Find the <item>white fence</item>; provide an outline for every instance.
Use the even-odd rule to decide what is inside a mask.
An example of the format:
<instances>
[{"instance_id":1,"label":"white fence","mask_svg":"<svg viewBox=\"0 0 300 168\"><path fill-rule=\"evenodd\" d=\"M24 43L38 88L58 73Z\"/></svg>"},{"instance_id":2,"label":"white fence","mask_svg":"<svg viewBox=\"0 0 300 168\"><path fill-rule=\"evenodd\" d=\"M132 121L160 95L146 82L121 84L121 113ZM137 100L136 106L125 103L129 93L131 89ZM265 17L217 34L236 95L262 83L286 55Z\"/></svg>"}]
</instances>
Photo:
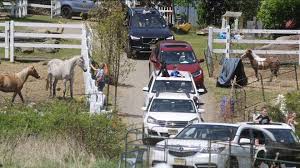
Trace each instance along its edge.
<instances>
[{"instance_id":1,"label":"white fence","mask_svg":"<svg viewBox=\"0 0 300 168\"><path fill-rule=\"evenodd\" d=\"M19 47L46 48L52 48L75 49L81 49L81 54L84 58L87 69L87 72L84 72L85 94L89 103L90 108L90 112L97 113L104 109L104 105L105 95L101 92L98 91L96 86L95 81L92 77L90 67L92 52L93 35L91 29L87 29L85 24L63 24L41 23L37 23L19 22L9 21L11 22L0 23L0 27L5 27L5 32L0 34L0 38L5 38L5 43L0 43L0 47L5 48L5 58L7 59L9 58L11 62L14 62L15 54L14 56L15 47ZM16 38L29 39L43 38L76 39L81 41L81 44L56 44L34 43L26 42L24 43L16 42ZM52 28L77 29L81 33L73 34L56 34L24 32L20 32L16 27L24 27L26 30L26 27L35 28L35 30L39 28Z\"/></svg>"},{"instance_id":2,"label":"white fence","mask_svg":"<svg viewBox=\"0 0 300 168\"><path fill-rule=\"evenodd\" d=\"M254 53L259 54L290 55L298 55L299 59L299 65L300 63L300 39L298 40L275 40L253 39L233 39L231 36L232 32L234 34L240 34L238 33L247 34L286 34L290 35L292 34L296 35L300 35L300 30L278 30L256 29L239 29L235 31L231 31L229 26L224 29L217 29L210 27L209 29L208 42L208 46L210 54L211 56L213 53L218 54L225 54L227 58L229 58L231 53L232 54L241 54L245 52L245 50L237 49L231 49L231 44L292 44L299 45L299 49L297 50L253 50ZM222 32L226 32L226 39L215 39L215 33L220 33ZM223 49L215 49L213 46L214 43L225 44L226 47Z\"/></svg>"},{"instance_id":3,"label":"white fence","mask_svg":"<svg viewBox=\"0 0 300 168\"><path fill-rule=\"evenodd\" d=\"M170 23L174 24L174 20L173 11L172 7L158 7L159 12L160 12L167 22Z\"/></svg>"},{"instance_id":4,"label":"white fence","mask_svg":"<svg viewBox=\"0 0 300 168\"><path fill-rule=\"evenodd\" d=\"M4 8L5 9L9 9L11 10L11 14L14 18L15 17L19 18L27 16L28 6L32 7L39 8L51 9L51 18L53 18L53 16L60 16L61 10L61 4L59 0L51 0L51 5L36 4L28 3L28 0L17 0L15 4L10 2L3 2Z\"/></svg>"}]
</instances>

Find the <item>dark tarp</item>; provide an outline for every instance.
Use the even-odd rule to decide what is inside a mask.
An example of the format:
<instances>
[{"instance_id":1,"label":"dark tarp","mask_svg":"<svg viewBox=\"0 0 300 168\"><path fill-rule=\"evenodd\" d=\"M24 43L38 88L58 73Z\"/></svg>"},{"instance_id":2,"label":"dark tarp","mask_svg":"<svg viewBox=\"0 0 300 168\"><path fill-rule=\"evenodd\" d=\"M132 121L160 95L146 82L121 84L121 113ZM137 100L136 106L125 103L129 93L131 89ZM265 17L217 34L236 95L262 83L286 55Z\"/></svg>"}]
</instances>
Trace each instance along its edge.
<instances>
[{"instance_id":1,"label":"dark tarp","mask_svg":"<svg viewBox=\"0 0 300 168\"><path fill-rule=\"evenodd\" d=\"M223 65L222 70L218 78L217 82L217 86L220 87L230 87L231 85L231 80L233 80L235 75L237 77L236 79L236 83L241 86L243 86L247 85L247 78L245 73L243 64L240 58L225 58L223 62Z\"/></svg>"}]
</instances>

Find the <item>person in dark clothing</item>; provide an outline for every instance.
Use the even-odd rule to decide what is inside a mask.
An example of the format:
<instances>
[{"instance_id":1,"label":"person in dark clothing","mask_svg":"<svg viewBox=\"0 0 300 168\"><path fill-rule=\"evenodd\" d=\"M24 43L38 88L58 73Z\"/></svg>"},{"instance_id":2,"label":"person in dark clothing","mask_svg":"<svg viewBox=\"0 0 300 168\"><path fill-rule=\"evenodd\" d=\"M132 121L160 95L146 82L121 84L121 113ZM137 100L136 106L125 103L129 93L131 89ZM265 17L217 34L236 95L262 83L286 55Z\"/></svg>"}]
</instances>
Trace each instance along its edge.
<instances>
[{"instance_id":1,"label":"person in dark clothing","mask_svg":"<svg viewBox=\"0 0 300 168\"><path fill-rule=\"evenodd\" d=\"M162 61L160 71L158 73L158 77L161 73L162 75L162 77L170 77L170 76L167 69L167 65L164 61L163 63Z\"/></svg>"},{"instance_id":2,"label":"person in dark clothing","mask_svg":"<svg viewBox=\"0 0 300 168\"><path fill-rule=\"evenodd\" d=\"M260 124L269 124L271 121L270 117L267 115L267 111L266 107L263 107L261 113L261 114L254 120Z\"/></svg>"}]
</instances>

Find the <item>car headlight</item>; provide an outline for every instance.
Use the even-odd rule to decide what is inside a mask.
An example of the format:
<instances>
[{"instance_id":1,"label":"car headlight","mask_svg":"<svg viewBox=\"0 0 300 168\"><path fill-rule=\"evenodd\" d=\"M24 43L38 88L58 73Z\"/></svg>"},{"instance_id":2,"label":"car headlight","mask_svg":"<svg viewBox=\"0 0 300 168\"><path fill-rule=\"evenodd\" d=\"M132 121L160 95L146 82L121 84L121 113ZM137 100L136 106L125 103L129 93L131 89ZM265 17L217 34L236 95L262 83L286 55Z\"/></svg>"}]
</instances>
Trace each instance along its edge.
<instances>
[{"instance_id":1,"label":"car headlight","mask_svg":"<svg viewBox=\"0 0 300 168\"><path fill-rule=\"evenodd\" d=\"M199 70L193 73L192 74L192 75L194 78L200 76L202 74L202 70Z\"/></svg>"},{"instance_id":2,"label":"car headlight","mask_svg":"<svg viewBox=\"0 0 300 168\"><path fill-rule=\"evenodd\" d=\"M199 123L199 119L197 118L194 119L190 121L189 120L189 124L192 124Z\"/></svg>"},{"instance_id":3,"label":"car headlight","mask_svg":"<svg viewBox=\"0 0 300 168\"><path fill-rule=\"evenodd\" d=\"M147 123L157 124L157 120L152 117L148 117L147 119Z\"/></svg>"},{"instance_id":4,"label":"car headlight","mask_svg":"<svg viewBox=\"0 0 300 168\"><path fill-rule=\"evenodd\" d=\"M226 147L214 147L210 148L206 147L205 148L201 148L199 152L202 153L209 153L218 154L222 152L225 148Z\"/></svg>"},{"instance_id":5,"label":"car headlight","mask_svg":"<svg viewBox=\"0 0 300 168\"><path fill-rule=\"evenodd\" d=\"M130 35L130 38L133 40L140 40L140 37L138 37Z\"/></svg>"},{"instance_id":6,"label":"car headlight","mask_svg":"<svg viewBox=\"0 0 300 168\"><path fill-rule=\"evenodd\" d=\"M165 145L155 145L155 146L154 150L161 151L165 151L166 150Z\"/></svg>"},{"instance_id":7,"label":"car headlight","mask_svg":"<svg viewBox=\"0 0 300 168\"><path fill-rule=\"evenodd\" d=\"M174 36L170 36L165 39L169 40L174 40Z\"/></svg>"}]
</instances>

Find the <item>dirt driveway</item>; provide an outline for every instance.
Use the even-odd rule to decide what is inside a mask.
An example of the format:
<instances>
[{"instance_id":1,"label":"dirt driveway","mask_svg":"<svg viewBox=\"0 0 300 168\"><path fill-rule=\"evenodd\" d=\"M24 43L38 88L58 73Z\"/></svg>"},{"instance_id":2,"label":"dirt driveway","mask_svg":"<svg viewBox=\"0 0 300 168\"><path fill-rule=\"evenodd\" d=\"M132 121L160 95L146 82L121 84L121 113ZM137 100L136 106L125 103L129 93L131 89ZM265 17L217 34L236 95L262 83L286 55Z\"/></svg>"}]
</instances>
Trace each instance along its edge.
<instances>
[{"instance_id":1,"label":"dirt driveway","mask_svg":"<svg viewBox=\"0 0 300 168\"><path fill-rule=\"evenodd\" d=\"M36 69L41 77L40 79L36 79L32 77L29 77L22 90L22 93L26 103L36 102L43 102L49 100L48 95L49 97L49 91L45 91L47 72L47 65L43 65L43 62L37 63L11 63L2 61L0 65L0 73L6 72L10 72L13 73L18 72L27 67L31 65L33 65ZM84 93L84 89L83 74L81 69L77 67L75 69L75 75L74 92L75 96L79 94L83 94ZM6 102L6 101L10 102L12 97L12 93L8 93L0 92L0 104L2 104ZM62 90L63 88L62 81L59 81L57 86L58 91L57 92L57 96L62 96ZM19 97L17 96L15 101L17 102L15 103L20 103L21 101ZM69 91L67 93L69 96Z\"/></svg>"},{"instance_id":2,"label":"dirt driveway","mask_svg":"<svg viewBox=\"0 0 300 168\"><path fill-rule=\"evenodd\" d=\"M135 64L135 71L131 72L126 80L121 83L125 86L120 86L118 89L119 98L118 104L120 113L125 116L129 124L141 126L143 114L141 107L143 106L145 93L141 89L148 84L148 60L146 59L144 60L134 60ZM218 112L216 109L217 102L216 104L214 96L208 89L208 93L202 96L201 98L203 101L206 112L203 115L204 120L210 122L214 122L218 121Z\"/></svg>"}]
</instances>

